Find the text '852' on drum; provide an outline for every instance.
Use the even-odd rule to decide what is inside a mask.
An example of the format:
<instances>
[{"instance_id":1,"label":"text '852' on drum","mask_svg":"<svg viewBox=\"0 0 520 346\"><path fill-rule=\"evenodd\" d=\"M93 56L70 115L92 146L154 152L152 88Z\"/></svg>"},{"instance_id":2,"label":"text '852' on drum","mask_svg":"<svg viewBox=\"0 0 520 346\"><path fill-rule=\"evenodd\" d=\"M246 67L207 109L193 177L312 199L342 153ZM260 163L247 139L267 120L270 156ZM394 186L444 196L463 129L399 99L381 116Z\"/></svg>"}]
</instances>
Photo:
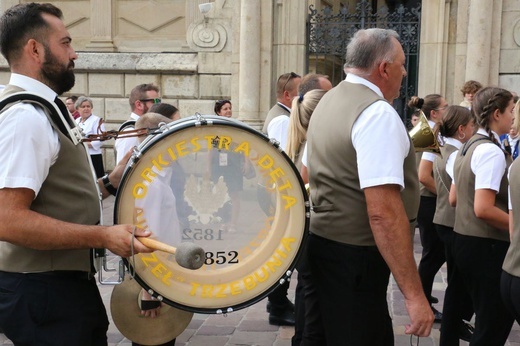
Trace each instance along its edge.
<instances>
[{"instance_id":1,"label":"text '852' on drum","mask_svg":"<svg viewBox=\"0 0 520 346\"><path fill-rule=\"evenodd\" d=\"M189 311L201 313L225 313L247 307L259 301L290 277L308 230L309 216L308 197L298 171L288 157L259 132L235 120L214 116L199 116L182 119L164 126L162 133L147 137L132 156L123 176L115 202L115 222L119 224L132 224L151 231L158 240L176 247L185 242L191 242L205 249L204 265L199 270L189 270L178 265L173 255L158 251L148 254L139 254L125 260L139 284L167 304Z\"/></svg>"}]
</instances>

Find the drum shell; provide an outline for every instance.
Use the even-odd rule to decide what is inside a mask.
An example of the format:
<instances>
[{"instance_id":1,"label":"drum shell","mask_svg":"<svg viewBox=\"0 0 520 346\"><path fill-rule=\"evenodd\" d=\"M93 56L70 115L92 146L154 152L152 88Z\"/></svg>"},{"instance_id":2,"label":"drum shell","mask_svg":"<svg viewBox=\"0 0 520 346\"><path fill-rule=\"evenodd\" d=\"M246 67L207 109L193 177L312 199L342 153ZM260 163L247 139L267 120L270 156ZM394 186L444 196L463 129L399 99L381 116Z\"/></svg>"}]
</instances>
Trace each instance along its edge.
<instances>
[{"instance_id":1,"label":"drum shell","mask_svg":"<svg viewBox=\"0 0 520 346\"><path fill-rule=\"evenodd\" d=\"M160 174L175 164L181 165L186 179L182 196L175 194L176 199L187 201L192 211L188 227L181 227L181 241L192 241L205 248L208 264L196 271L191 271L177 265L169 255L158 252L151 254L138 254L126 260L127 265L135 272L136 280L156 297L173 306L193 312L208 313L224 313L246 307L264 298L282 282L289 279L298 258L308 230L309 204L302 180L294 165L284 152L259 132L237 121L215 116L185 118L163 127L162 133L146 138L138 148L125 170L116 199L114 217L115 223L130 223L146 229L151 222L143 222L138 215L150 213L148 205L139 209L146 183L152 187ZM236 234L223 229L224 220L232 210L227 210L237 184L232 183L236 179L242 179L243 188L238 193L241 197L239 221ZM253 178L248 179L229 169L235 154L240 162L250 162L255 168ZM274 204L274 209L266 214L259 196L265 192ZM217 201L223 194L218 190L225 185L227 202ZM159 218L163 219L167 213L163 212ZM217 210L215 204L222 204Z\"/></svg>"}]
</instances>

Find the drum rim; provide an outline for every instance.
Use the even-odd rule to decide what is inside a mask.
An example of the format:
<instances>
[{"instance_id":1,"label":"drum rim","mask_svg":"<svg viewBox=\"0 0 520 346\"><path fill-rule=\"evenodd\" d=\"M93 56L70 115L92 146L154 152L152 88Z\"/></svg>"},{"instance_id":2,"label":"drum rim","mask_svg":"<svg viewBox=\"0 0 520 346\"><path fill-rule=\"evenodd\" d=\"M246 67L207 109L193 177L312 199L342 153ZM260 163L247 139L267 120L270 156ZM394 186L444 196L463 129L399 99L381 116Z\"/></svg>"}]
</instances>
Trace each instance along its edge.
<instances>
[{"instance_id":1,"label":"drum rim","mask_svg":"<svg viewBox=\"0 0 520 346\"><path fill-rule=\"evenodd\" d=\"M243 302L228 306L223 306L219 308L207 308L195 307L173 301L167 297L159 294L147 283L143 280L131 265L129 258L122 258L125 265L131 276L145 289L154 297L169 305L189 312L211 314L224 314L246 308L264 299L280 285L282 280L289 281L294 270L303 253L309 232L310 220L310 204L308 195L300 173L293 162L285 152L280 148L278 143L270 140L266 135L250 126L235 119L225 118L214 115L205 115L201 117L207 122L201 122L199 117L193 116L180 119L171 123L167 124L168 130L156 135L148 141L143 141L144 147L139 146L139 155L131 156L132 163L125 168L120 184L122 187L130 177L128 173L144 154L154 146L158 144L163 135L169 136L178 131L186 130L188 128L201 126L226 125L246 131L260 138L277 149L287 162L295 174L303 196L304 214L305 219L300 244L293 260L284 271L282 276L263 292L254 297ZM118 190L115 199L113 216L114 220L114 224L118 224L118 216L119 204L121 201L121 195Z\"/></svg>"}]
</instances>

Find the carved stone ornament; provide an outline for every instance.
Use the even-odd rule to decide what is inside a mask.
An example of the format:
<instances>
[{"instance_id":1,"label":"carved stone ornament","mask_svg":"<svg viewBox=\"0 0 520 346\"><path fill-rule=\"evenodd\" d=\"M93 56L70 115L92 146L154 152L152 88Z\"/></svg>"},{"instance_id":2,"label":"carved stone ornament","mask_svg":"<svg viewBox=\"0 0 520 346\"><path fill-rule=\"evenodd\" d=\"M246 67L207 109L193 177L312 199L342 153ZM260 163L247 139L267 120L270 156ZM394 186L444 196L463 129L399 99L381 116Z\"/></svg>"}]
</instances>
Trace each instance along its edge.
<instances>
[{"instance_id":1,"label":"carved stone ornament","mask_svg":"<svg viewBox=\"0 0 520 346\"><path fill-rule=\"evenodd\" d=\"M221 52L227 41L227 31L222 25L214 23L206 23L194 23L189 26L187 33L187 40L191 50L198 51Z\"/></svg>"},{"instance_id":2,"label":"carved stone ornament","mask_svg":"<svg viewBox=\"0 0 520 346\"><path fill-rule=\"evenodd\" d=\"M513 29L513 38L515 43L519 46L520 46L520 20L519 20L514 24Z\"/></svg>"}]
</instances>

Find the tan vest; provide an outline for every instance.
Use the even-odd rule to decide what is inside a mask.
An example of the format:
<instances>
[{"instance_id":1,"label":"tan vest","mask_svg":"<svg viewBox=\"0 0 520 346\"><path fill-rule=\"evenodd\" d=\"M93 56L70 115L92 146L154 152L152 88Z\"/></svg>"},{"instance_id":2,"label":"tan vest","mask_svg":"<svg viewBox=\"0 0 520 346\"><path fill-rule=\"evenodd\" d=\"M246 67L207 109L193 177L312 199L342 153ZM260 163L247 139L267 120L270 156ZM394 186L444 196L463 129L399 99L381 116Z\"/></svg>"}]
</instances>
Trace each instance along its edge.
<instances>
[{"instance_id":1,"label":"tan vest","mask_svg":"<svg viewBox=\"0 0 520 346\"><path fill-rule=\"evenodd\" d=\"M290 116L290 112L288 111L283 107L276 103L270 110L267 115L265 120L264 123L262 131L265 134L267 134L267 129L270 122L275 118L282 115L285 116ZM286 148L281 148L284 149Z\"/></svg>"},{"instance_id":2,"label":"tan vest","mask_svg":"<svg viewBox=\"0 0 520 346\"><path fill-rule=\"evenodd\" d=\"M476 134L459 150L454 167L454 171L456 186L457 201L456 212L456 216L454 228L455 232L464 235L501 240L505 241L509 241L508 231L500 230L477 218L474 212L475 180L475 175L471 169L471 158L476 147L481 144L486 143L493 143L488 137L480 134ZM507 175L505 171L501 181L499 193L496 196L495 206L508 213L508 192ZM511 157L506 157L507 167L511 164Z\"/></svg>"},{"instance_id":3,"label":"tan vest","mask_svg":"<svg viewBox=\"0 0 520 346\"><path fill-rule=\"evenodd\" d=\"M60 149L57 160L50 168L48 175L43 183L40 191L31 205L31 210L62 221L80 224L91 225L97 224L100 219L99 197L84 145L74 145L71 140L61 133L54 124L44 108L48 118L59 137ZM59 270L70 270L91 271L91 249L71 250L35 250L19 246L6 242L0 242L0 270L11 272L35 272ZM3 97L23 89L8 85L1 96ZM5 109L12 105L8 105Z\"/></svg>"},{"instance_id":4,"label":"tan vest","mask_svg":"<svg viewBox=\"0 0 520 346\"><path fill-rule=\"evenodd\" d=\"M446 170L446 164L450 155L458 149L454 146L447 144L441 148L441 156L434 161L434 167L433 172L437 194L436 209L433 221L436 224L453 228L455 221L455 208L450 206L449 201L449 191L452 181Z\"/></svg>"},{"instance_id":5,"label":"tan vest","mask_svg":"<svg viewBox=\"0 0 520 346\"><path fill-rule=\"evenodd\" d=\"M509 182L513 216L513 238L503 263L503 269L510 274L516 276L520 277L520 159L516 159L512 164L509 177Z\"/></svg>"},{"instance_id":6,"label":"tan vest","mask_svg":"<svg viewBox=\"0 0 520 346\"><path fill-rule=\"evenodd\" d=\"M420 196L431 197L436 197L436 194L433 193L426 188L423 184L419 182L420 192ZM423 152L417 152L415 153L416 157L416 162L417 172L419 171L419 167ZM437 161L436 159L434 162Z\"/></svg>"},{"instance_id":7,"label":"tan vest","mask_svg":"<svg viewBox=\"0 0 520 346\"><path fill-rule=\"evenodd\" d=\"M374 246L375 242L369 222L365 197L363 190L359 186L359 180L356 153L351 140L351 132L354 123L361 113L371 104L381 99L378 95L365 86L349 83L344 81L324 95L313 113L311 118L307 137L308 143L308 153L311 199L314 203L310 221L310 230L319 236L339 242L362 246ZM413 222L416 218L419 201L419 191L414 149L410 138L410 149L403 165L405 182L405 188L401 193L408 219Z\"/></svg>"}]
</instances>

